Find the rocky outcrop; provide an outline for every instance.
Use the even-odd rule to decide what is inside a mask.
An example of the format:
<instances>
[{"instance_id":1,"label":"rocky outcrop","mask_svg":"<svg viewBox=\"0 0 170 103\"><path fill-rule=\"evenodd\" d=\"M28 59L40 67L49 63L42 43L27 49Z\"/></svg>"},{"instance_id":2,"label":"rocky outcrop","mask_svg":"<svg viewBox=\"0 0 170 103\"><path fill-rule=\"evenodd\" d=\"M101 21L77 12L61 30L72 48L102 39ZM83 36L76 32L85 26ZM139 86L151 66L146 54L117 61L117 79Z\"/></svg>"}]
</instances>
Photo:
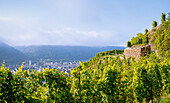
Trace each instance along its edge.
<instances>
[{"instance_id":1,"label":"rocky outcrop","mask_svg":"<svg viewBox=\"0 0 170 103\"><path fill-rule=\"evenodd\" d=\"M124 54L126 58L133 57L137 58L135 59L140 59L141 56L144 56L151 51L151 46L149 45L141 46L139 45L134 47L128 48L127 47L124 51Z\"/></svg>"}]
</instances>

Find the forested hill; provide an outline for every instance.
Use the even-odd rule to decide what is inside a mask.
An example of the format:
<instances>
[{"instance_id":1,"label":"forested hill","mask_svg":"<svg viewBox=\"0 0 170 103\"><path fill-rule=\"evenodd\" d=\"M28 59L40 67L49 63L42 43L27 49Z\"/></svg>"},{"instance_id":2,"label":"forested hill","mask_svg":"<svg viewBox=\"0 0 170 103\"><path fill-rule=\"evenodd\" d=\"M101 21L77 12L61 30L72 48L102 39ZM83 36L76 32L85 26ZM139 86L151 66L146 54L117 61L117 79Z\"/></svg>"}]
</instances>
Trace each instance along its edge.
<instances>
[{"instance_id":1,"label":"forested hill","mask_svg":"<svg viewBox=\"0 0 170 103\"><path fill-rule=\"evenodd\" d=\"M97 52L98 53L104 51L116 49L120 49L121 50L125 49L125 47L107 46L103 47L95 47L77 46L53 46L49 45L39 46L19 46L13 47L9 45L2 42L0 42L0 63L4 63L3 62L4 59L7 65L14 64L21 64L22 62L26 62L29 60L33 60L31 61L37 62L41 59L48 59L56 61L62 60L71 61L86 61L95 56Z\"/></svg>"},{"instance_id":2,"label":"forested hill","mask_svg":"<svg viewBox=\"0 0 170 103\"><path fill-rule=\"evenodd\" d=\"M23 53L12 47L2 42L0 42L0 63L3 63L3 60L5 60L6 64L18 64L19 63L20 64L26 60L27 58L27 56L23 54Z\"/></svg>"},{"instance_id":3,"label":"forested hill","mask_svg":"<svg viewBox=\"0 0 170 103\"><path fill-rule=\"evenodd\" d=\"M85 61L83 60L88 60L96 55L96 53L98 53L104 51L116 49L120 49L121 50L125 49L125 47L107 46L103 47L95 47L79 46L59 46L53 45L55 46L49 45L46 45L42 46L16 46L15 48L19 50L26 55L30 57L38 59L42 58L43 59L47 59L60 60L60 59L72 61L76 60Z\"/></svg>"}]
</instances>

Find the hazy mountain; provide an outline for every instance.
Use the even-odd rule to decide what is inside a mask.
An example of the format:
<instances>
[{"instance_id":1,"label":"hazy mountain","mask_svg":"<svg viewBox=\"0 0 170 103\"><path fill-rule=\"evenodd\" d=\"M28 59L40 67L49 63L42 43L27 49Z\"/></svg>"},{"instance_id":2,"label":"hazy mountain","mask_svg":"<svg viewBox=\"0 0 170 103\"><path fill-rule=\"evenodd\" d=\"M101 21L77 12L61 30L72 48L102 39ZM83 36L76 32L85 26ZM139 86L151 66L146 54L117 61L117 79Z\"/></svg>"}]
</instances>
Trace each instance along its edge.
<instances>
[{"instance_id":1,"label":"hazy mountain","mask_svg":"<svg viewBox=\"0 0 170 103\"><path fill-rule=\"evenodd\" d=\"M113 46L103 47L94 47L78 46L55 46L48 45L44 46L16 46L15 48L21 51L22 52L26 55L30 57L40 59L40 58L45 59L49 59L58 60L63 59L71 61L74 60L87 60L95 56L96 53L109 50L118 49L125 49L125 47L117 47Z\"/></svg>"},{"instance_id":2,"label":"hazy mountain","mask_svg":"<svg viewBox=\"0 0 170 103\"><path fill-rule=\"evenodd\" d=\"M0 42L0 63L2 63L4 59L6 62L6 64L16 64L21 63L30 59L34 61L38 61L40 59L44 59L59 60L63 59L61 60L75 61L79 60L84 61L89 59L95 56L96 54L96 53L109 50L118 49L125 49L125 47L117 47L113 46L103 47L95 47L77 46L53 46L49 45L41 46L16 46L15 48L10 46L7 44Z\"/></svg>"},{"instance_id":3,"label":"hazy mountain","mask_svg":"<svg viewBox=\"0 0 170 103\"><path fill-rule=\"evenodd\" d=\"M27 58L26 55L23 54L23 53L16 49L2 42L0 42L0 64L4 62L2 61L5 60L6 64L16 64L24 62Z\"/></svg>"}]
</instances>

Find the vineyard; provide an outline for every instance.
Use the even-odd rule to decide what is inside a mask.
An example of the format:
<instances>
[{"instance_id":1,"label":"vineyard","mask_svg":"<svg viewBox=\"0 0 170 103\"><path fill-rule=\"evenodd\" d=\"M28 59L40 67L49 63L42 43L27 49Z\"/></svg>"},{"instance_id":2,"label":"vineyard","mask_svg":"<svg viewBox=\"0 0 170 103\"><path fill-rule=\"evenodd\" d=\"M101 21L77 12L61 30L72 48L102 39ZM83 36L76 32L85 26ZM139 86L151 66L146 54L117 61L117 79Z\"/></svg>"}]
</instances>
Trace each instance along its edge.
<instances>
[{"instance_id":1,"label":"vineyard","mask_svg":"<svg viewBox=\"0 0 170 103\"><path fill-rule=\"evenodd\" d=\"M162 102L162 97L166 95L170 95L170 60L169 56L170 38L170 21L163 20L164 25L160 29L156 30L156 32L152 37L148 37L148 30L146 30L144 35L139 33L137 37L132 38L128 43L128 47L138 44L143 45L153 42L155 45L155 50L158 49L158 54L152 53L145 56L138 60L132 57L128 58L122 55L117 55L123 53L123 50L115 50L98 53L95 57L86 62L80 62L80 65L72 70L70 74L62 73L64 72L59 73L58 69L50 69L46 68L39 72L27 70L22 71L22 65L18 71L14 73L4 66L5 64L4 62L0 69L0 102L5 103L64 103L145 103L153 102L158 103ZM169 97L164 103L168 103L170 99Z\"/></svg>"},{"instance_id":2,"label":"vineyard","mask_svg":"<svg viewBox=\"0 0 170 103\"><path fill-rule=\"evenodd\" d=\"M71 74L59 73L57 69L49 69L47 68L40 72L35 72L35 70L29 71L23 71L21 66L18 71L14 74L7 68L4 67L3 63L0 70L0 102L6 102L10 103L15 102L27 102L42 103L47 102L51 103L60 102L69 102L67 103L74 102L104 102L109 103L113 102L117 103L122 102L120 103L131 102L141 102L145 101L147 102L152 101L156 98L160 102L160 97L164 94L170 94L170 83L169 85L170 77L170 62L169 58L158 58L155 54L151 54L150 56L143 58L139 61L135 61L134 58L127 58L121 59L117 56L116 58L110 55L108 55L101 57L95 57L87 62L83 63L76 68L72 70Z\"/></svg>"}]
</instances>

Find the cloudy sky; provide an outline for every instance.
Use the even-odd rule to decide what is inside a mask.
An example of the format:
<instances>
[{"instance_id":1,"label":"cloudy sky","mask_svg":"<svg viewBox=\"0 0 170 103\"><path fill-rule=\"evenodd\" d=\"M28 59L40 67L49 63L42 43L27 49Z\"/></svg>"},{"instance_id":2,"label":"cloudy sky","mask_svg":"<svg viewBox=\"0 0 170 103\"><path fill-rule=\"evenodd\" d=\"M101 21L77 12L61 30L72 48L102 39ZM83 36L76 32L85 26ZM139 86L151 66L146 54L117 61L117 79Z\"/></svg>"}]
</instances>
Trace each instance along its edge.
<instances>
[{"instance_id":1,"label":"cloudy sky","mask_svg":"<svg viewBox=\"0 0 170 103\"><path fill-rule=\"evenodd\" d=\"M138 33L141 32L143 33L146 28L150 30L152 28L152 24L153 20L157 21L160 25L161 17L161 13L166 13L170 12L170 0L0 0L0 40L7 43L12 46L23 45L71 45L94 46L126 46L126 42Z\"/></svg>"}]
</instances>

